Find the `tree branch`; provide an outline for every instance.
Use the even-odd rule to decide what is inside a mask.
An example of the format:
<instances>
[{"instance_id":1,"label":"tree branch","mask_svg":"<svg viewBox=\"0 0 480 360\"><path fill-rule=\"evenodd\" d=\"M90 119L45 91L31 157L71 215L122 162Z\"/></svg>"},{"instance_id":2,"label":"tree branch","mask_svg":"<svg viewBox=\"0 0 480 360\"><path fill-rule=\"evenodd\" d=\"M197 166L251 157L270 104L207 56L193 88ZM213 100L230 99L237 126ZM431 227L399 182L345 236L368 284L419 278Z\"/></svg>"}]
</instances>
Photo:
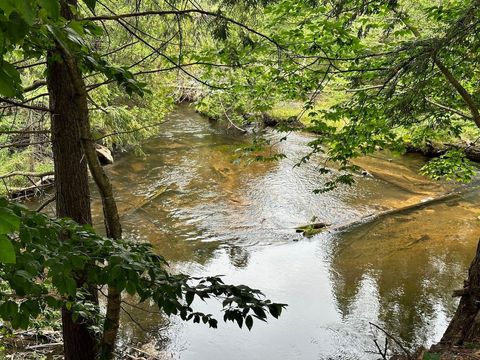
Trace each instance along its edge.
<instances>
[{"instance_id":1,"label":"tree branch","mask_svg":"<svg viewBox=\"0 0 480 360\"><path fill-rule=\"evenodd\" d=\"M21 102L17 102L17 101L5 98L0 98L0 102L3 102L11 105L15 107L25 108L26 109L38 111L46 112L50 112L52 111L48 108L40 106L34 105L28 105Z\"/></svg>"},{"instance_id":2,"label":"tree branch","mask_svg":"<svg viewBox=\"0 0 480 360\"><path fill-rule=\"evenodd\" d=\"M35 145L39 145L48 144L52 142L50 141L41 141L37 142L21 142L11 143L0 145L0 149L15 147L26 147Z\"/></svg>"},{"instance_id":3,"label":"tree branch","mask_svg":"<svg viewBox=\"0 0 480 360\"><path fill-rule=\"evenodd\" d=\"M182 10L155 10L140 12L122 14L108 15L102 15L84 18L83 20L96 21L100 20L105 21L112 20L117 21L122 19L135 18L155 15L160 16L177 15L175 16L194 14L198 14L213 17L219 18L242 28L260 37L265 39L281 49L282 47L277 41L266 35L236 20L229 17L225 16L218 12L213 12L200 9L186 9Z\"/></svg>"},{"instance_id":4,"label":"tree branch","mask_svg":"<svg viewBox=\"0 0 480 360\"><path fill-rule=\"evenodd\" d=\"M50 132L50 130L0 130L0 134L6 135L11 134L49 134Z\"/></svg>"},{"instance_id":5,"label":"tree branch","mask_svg":"<svg viewBox=\"0 0 480 360\"><path fill-rule=\"evenodd\" d=\"M12 172L2 175L0 175L0 179L4 179L16 176L36 177L42 178L43 177L47 176L54 175L54 172L50 171L50 172L37 173L33 172L29 172L15 171L16 172Z\"/></svg>"},{"instance_id":6,"label":"tree branch","mask_svg":"<svg viewBox=\"0 0 480 360\"><path fill-rule=\"evenodd\" d=\"M38 81L34 81L31 85L26 87L23 89L24 93L27 92L35 90L43 86L46 86L47 84L46 80L36 80Z\"/></svg>"},{"instance_id":7,"label":"tree branch","mask_svg":"<svg viewBox=\"0 0 480 360\"><path fill-rule=\"evenodd\" d=\"M461 84L455 77L452 72L448 69L440 59L436 57L438 51L435 51L433 60L435 64L444 76L448 82L452 85L462 98L465 103L469 109L472 116L470 119L474 121L478 128L480 128L480 112L477 104L472 96ZM413 33L416 38L421 38L421 35L419 31L416 27L409 23L409 21L397 13L400 17L405 26ZM477 7L480 1L476 1ZM447 33L451 32L452 29L450 29Z\"/></svg>"},{"instance_id":8,"label":"tree branch","mask_svg":"<svg viewBox=\"0 0 480 360\"><path fill-rule=\"evenodd\" d=\"M473 117L468 115L463 112L438 103L428 98L424 99L429 103L444 110L449 111L461 117L469 120L473 120Z\"/></svg>"}]
</instances>

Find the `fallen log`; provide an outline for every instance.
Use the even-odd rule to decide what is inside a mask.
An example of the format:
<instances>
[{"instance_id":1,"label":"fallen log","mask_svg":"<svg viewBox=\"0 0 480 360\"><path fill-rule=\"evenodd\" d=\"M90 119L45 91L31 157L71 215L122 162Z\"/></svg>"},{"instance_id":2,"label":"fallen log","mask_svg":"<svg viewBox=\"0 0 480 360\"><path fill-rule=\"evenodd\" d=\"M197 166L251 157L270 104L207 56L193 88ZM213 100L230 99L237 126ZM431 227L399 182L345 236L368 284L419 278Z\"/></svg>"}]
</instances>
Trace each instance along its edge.
<instances>
[{"instance_id":1,"label":"fallen log","mask_svg":"<svg viewBox=\"0 0 480 360\"><path fill-rule=\"evenodd\" d=\"M17 188L9 189L9 193L8 195L9 199L14 200L22 200L41 195L45 192L45 190L49 188L54 186L54 178L53 174L48 176L44 177L31 186L23 188Z\"/></svg>"},{"instance_id":2,"label":"fallen log","mask_svg":"<svg viewBox=\"0 0 480 360\"><path fill-rule=\"evenodd\" d=\"M18 176L23 176L27 178L41 178L34 183L30 186L22 188L12 188L8 189L8 197L12 200L23 200L42 195L46 189L54 186L55 182L54 173L53 171L40 173L30 172L15 171L0 176L0 180ZM96 144L96 149L97 155L101 164L104 165L108 165L113 163L113 157L109 149L101 145Z\"/></svg>"},{"instance_id":3,"label":"fallen log","mask_svg":"<svg viewBox=\"0 0 480 360\"><path fill-rule=\"evenodd\" d=\"M432 158L438 157L444 154L450 150L462 150L465 154L466 158L474 162L480 162L480 146L473 144L451 144L447 143L441 144L434 144L428 143L422 147L409 144L406 145L406 149L407 153L419 153L427 157Z\"/></svg>"},{"instance_id":4,"label":"fallen log","mask_svg":"<svg viewBox=\"0 0 480 360\"><path fill-rule=\"evenodd\" d=\"M329 229L331 231L344 231L349 230L354 227L362 225L388 216L400 214L420 209L438 203L455 198L467 193L478 190L480 186L480 181L476 181L474 184L442 195L434 198L424 200L424 201L403 207L384 211L382 212L369 214L357 220L344 224L338 225Z\"/></svg>"},{"instance_id":5,"label":"fallen log","mask_svg":"<svg viewBox=\"0 0 480 360\"><path fill-rule=\"evenodd\" d=\"M42 178L47 176L54 175L54 173L53 171L49 172L38 173L32 172L27 172L15 171L2 175L0 175L0 179L5 179L16 176L35 177Z\"/></svg>"},{"instance_id":6,"label":"fallen log","mask_svg":"<svg viewBox=\"0 0 480 360\"><path fill-rule=\"evenodd\" d=\"M416 210L438 203L455 198L467 193L478 190L480 186L480 181L476 181L473 185L467 186L457 190L452 191L448 193L410 205L399 208L387 210L382 212L368 214L356 220L330 227L330 224L322 223L314 223L294 228L297 233L301 233L306 237L310 237L326 230L330 232L337 232L348 231L354 228L380 219L389 216L405 213ZM294 241L298 241L298 239L294 239Z\"/></svg>"}]
</instances>

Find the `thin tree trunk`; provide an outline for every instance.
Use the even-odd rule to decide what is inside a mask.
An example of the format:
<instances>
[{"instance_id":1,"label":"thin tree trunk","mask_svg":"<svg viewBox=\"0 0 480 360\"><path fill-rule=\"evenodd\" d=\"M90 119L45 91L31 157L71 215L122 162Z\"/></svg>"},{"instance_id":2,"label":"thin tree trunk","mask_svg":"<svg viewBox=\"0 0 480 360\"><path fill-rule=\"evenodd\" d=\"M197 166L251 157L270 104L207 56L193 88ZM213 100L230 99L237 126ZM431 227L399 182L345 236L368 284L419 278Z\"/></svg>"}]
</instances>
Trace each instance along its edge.
<instances>
[{"instance_id":1,"label":"thin tree trunk","mask_svg":"<svg viewBox=\"0 0 480 360\"><path fill-rule=\"evenodd\" d=\"M99 161L89 127L88 126L83 129L83 135L84 147L90 171L101 195L104 215L104 220L107 237L118 240L122 238L122 230L117 206L114 198L112 186L110 181ZM103 336L100 345L100 355L102 360L110 360L113 356L120 321L121 299L121 293L114 286L109 286L108 289L106 315L104 323Z\"/></svg>"}]
</instances>

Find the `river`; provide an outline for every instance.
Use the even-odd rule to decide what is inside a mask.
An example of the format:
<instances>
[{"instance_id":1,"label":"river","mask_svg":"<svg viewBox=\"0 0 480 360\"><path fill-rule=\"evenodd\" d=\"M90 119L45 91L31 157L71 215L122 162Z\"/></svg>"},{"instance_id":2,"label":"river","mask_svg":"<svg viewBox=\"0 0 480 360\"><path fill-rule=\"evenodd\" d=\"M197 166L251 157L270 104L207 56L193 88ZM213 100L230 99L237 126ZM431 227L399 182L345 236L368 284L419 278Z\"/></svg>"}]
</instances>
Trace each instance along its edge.
<instances>
[{"instance_id":1,"label":"river","mask_svg":"<svg viewBox=\"0 0 480 360\"><path fill-rule=\"evenodd\" d=\"M199 324L185 323L176 318L166 319L146 305L141 309L125 306L130 315L124 314L120 345L134 346L163 359L202 360L225 359L373 359L375 333L368 322L377 324L399 339L409 348L433 343L439 339L455 309L452 290L460 288L480 234L480 211L476 207L480 197L474 192L415 210L385 217L340 231L327 230L309 239L295 233L294 227L308 223L313 216L335 227L355 221L366 215L419 202L451 190L453 185L434 183L416 174L424 159L413 155L398 157L386 154L359 160L358 164L375 176L371 177L357 176L356 185L321 194L313 194L328 178L317 171L324 161L319 155L300 167L293 166L309 151L306 145L312 138L310 134L292 133L286 140L272 145L272 151L284 153L286 158L273 162L235 162L236 149L249 142L249 136L236 134L222 126L210 122L186 106L181 106L162 124L158 135L144 144L145 157L129 153L119 156L115 164L108 168L118 199L126 236L151 243L170 262L172 270L197 275L225 275L225 281L262 289L269 298L289 305L280 319L265 323L255 322L252 332L221 321L217 330ZM221 316L218 303L194 302L199 309ZM95 206L97 225L101 225L98 197Z\"/></svg>"}]
</instances>

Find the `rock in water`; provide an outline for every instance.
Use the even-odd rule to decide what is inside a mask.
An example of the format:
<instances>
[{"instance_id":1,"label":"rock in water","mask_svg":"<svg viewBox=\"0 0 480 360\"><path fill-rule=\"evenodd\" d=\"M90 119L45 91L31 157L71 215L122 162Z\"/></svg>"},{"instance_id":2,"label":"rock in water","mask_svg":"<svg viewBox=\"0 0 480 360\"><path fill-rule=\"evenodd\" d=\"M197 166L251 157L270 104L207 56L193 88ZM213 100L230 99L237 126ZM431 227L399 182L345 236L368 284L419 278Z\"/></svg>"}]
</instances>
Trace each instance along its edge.
<instances>
[{"instance_id":1,"label":"rock in water","mask_svg":"<svg viewBox=\"0 0 480 360\"><path fill-rule=\"evenodd\" d=\"M107 147L97 144L95 146L97 155L101 165L106 165L113 164L114 160L111 152Z\"/></svg>"}]
</instances>

